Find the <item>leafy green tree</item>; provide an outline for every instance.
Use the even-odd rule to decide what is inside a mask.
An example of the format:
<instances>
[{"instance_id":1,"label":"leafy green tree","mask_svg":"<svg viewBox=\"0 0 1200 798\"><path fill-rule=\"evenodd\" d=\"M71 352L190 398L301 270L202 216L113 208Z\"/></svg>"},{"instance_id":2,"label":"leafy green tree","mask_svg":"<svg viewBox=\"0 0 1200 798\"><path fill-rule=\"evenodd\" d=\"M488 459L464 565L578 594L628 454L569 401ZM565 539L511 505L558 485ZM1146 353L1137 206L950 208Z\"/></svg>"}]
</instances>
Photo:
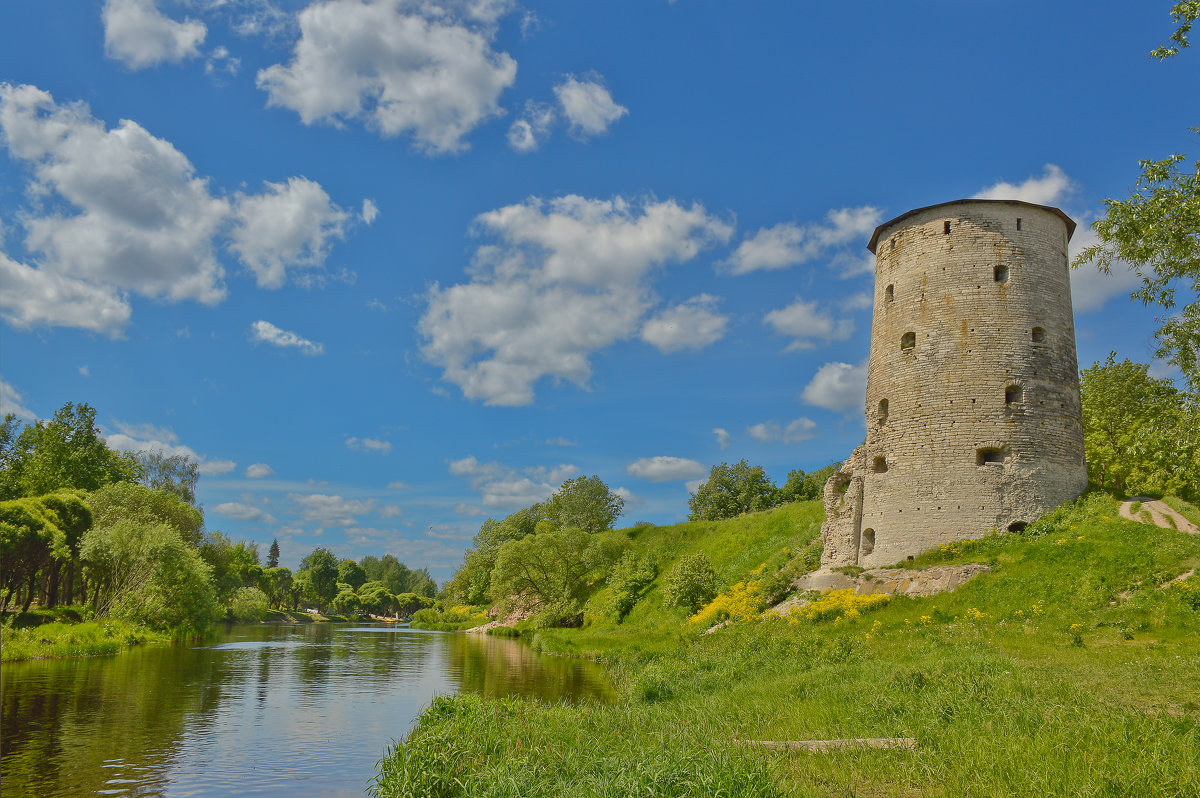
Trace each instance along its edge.
<instances>
[{"instance_id":1,"label":"leafy green tree","mask_svg":"<svg viewBox=\"0 0 1200 798\"><path fill-rule=\"evenodd\" d=\"M343 585L346 589L339 591L333 599L333 604L337 612L341 614L346 614L357 613L361 606L361 601L359 596L347 585Z\"/></svg>"},{"instance_id":2,"label":"leafy green tree","mask_svg":"<svg viewBox=\"0 0 1200 798\"><path fill-rule=\"evenodd\" d=\"M1149 377L1147 365L1117 360L1111 352L1103 364L1097 363L1081 372L1081 394L1086 456L1089 478L1094 483L1127 493L1176 493L1187 498L1196 497L1200 491L1200 409L1167 380Z\"/></svg>"},{"instance_id":3,"label":"leafy green tree","mask_svg":"<svg viewBox=\"0 0 1200 798\"><path fill-rule=\"evenodd\" d=\"M1170 58L1178 54L1180 50L1190 46L1188 36L1195 21L1200 18L1200 0L1182 0L1174 5L1171 10L1172 17L1177 26L1170 38L1172 44L1160 46L1151 52L1152 57L1162 60Z\"/></svg>"},{"instance_id":4,"label":"leafy green tree","mask_svg":"<svg viewBox=\"0 0 1200 798\"><path fill-rule=\"evenodd\" d=\"M558 529L551 528L516 540L506 541L499 549L493 571L491 592L505 610L519 608L532 612L541 626L572 625L581 620L582 603L591 580L611 567L610 552L600 538L574 526Z\"/></svg>"},{"instance_id":5,"label":"leafy green tree","mask_svg":"<svg viewBox=\"0 0 1200 798\"><path fill-rule=\"evenodd\" d=\"M384 614L393 609L396 603L396 596L387 590L386 586L381 581L365 582L357 591L362 609L367 612L377 614Z\"/></svg>"},{"instance_id":6,"label":"leafy green tree","mask_svg":"<svg viewBox=\"0 0 1200 798\"><path fill-rule=\"evenodd\" d=\"M234 541L224 534L215 531L207 534L199 548L201 556L211 566L213 583L220 601L226 605L240 587L256 587L263 572L259 562L259 557L256 544L243 541Z\"/></svg>"},{"instance_id":7,"label":"leafy green tree","mask_svg":"<svg viewBox=\"0 0 1200 798\"><path fill-rule=\"evenodd\" d=\"M39 581L47 581L47 606L54 606L57 601L59 568L76 561L83 536L93 523L92 512L76 493L64 492L39 497L31 497L0 502L0 608L6 607L10 599L23 591L22 610L26 612L38 593Z\"/></svg>"},{"instance_id":8,"label":"leafy green tree","mask_svg":"<svg viewBox=\"0 0 1200 798\"><path fill-rule=\"evenodd\" d=\"M267 562L267 568L275 568L279 565L280 550L277 538L273 540L269 550Z\"/></svg>"},{"instance_id":9,"label":"leafy green tree","mask_svg":"<svg viewBox=\"0 0 1200 798\"><path fill-rule=\"evenodd\" d=\"M719 588L716 575L707 557L703 554L683 555L666 575L663 590L663 606L667 608L680 607L692 615L715 598Z\"/></svg>"},{"instance_id":10,"label":"leafy green tree","mask_svg":"<svg viewBox=\"0 0 1200 798\"><path fill-rule=\"evenodd\" d=\"M291 595L291 591L293 580L292 572L286 567L276 566L263 569L262 588L267 595L272 606L278 609L282 609L286 607L294 607Z\"/></svg>"},{"instance_id":11,"label":"leafy green tree","mask_svg":"<svg viewBox=\"0 0 1200 798\"><path fill-rule=\"evenodd\" d=\"M220 610L210 579L211 568L174 528L163 523L149 524L130 519L120 519L113 523L94 526L84 535L81 556L95 572L98 615L109 614L158 629L198 634L219 616Z\"/></svg>"},{"instance_id":12,"label":"leafy green tree","mask_svg":"<svg viewBox=\"0 0 1200 798\"><path fill-rule=\"evenodd\" d=\"M122 518L135 520L145 523L164 523L177 530L186 541L195 546L199 546L202 540L203 515L200 510L187 503L174 494L131 482L116 482L104 486L88 495L86 500L95 515L95 523L101 525L113 523Z\"/></svg>"},{"instance_id":13,"label":"leafy green tree","mask_svg":"<svg viewBox=\"0 0 1200 798\"><path fill-rule=\"evenodd\" d=\"M518 511L499 521L490 518L485 521L474 537L473 544L464 554L464 563L447 583L446 592L448 596L465 604L476 605L487 603L491 594L492 574L500 547L512 540L519 540L534 533L538 523L546 520L545 505L537 504Z\"/></svg>"},{"instance_id":14,"label":"leafy green tree","mask_svg":"<svg viewBox=\"0 0 1200 798\"><path fill-rule=\"evenodd\" d=\"M750 467L744 459L731 466L725 463L713 466L708 480L701 484L689 500L689 521L731 519L744 513L768 509L778 504L778 491L761 466Z\"/></svg>"},{"instance_id":15,"label":"leafy green tree","mask_svg":"<svg viewBox=\"0 0 1200 798\"><path fill-rule=\"evenodd\" d=\"M133 455L115 452L108 448L95 424L96 411L90 405L67 403L48 421L40 420L23 428L5 454L4 475L0 480L0 485L7 493L0 496L0 500L29 496L38 496L61 490L93 491L110 482L137 481L141 476L142 468ZM6 418L4 434L11 436L13 427Z\"/></svg>"},{"instance_id":16,"label":"leafy green tree","mask_svg":"<svg viewBox=\"0 0 1200 798\"><path fill-rule=\"evenodd\" d=\"M617 562L607 579L607 584L612 594L611 605L619 623L629 613L645 591L655 579L658 573L657 563L651 558L629 550Z\"/></svg>"},{"instance_id":17,"label":"leafy green tree","mask_svg":"<svg viewBox=\"0 0 1200 798\"><path fill-rule=\"evenodd\" d=\"M187 455L168 455L158 451L144 451L135 456L142 469L142 484L154 490L166 492L191 505L195 505L195 488L199 478L199 467Z\"/></svg>"},{"instance_id":18,"label":"leafy green tree","mask_svg":"<svg viewBox=\"0 0 1200 798\"><path fill-rule=\"evenodd\" d=\"M344 559L339 563L337 581L349 585L352 591L357 591L366 581L366 573L362 566L350 559Z\"/></svg>"},{"instance_id":19,"label":"leafy green tree","mask_svg":"<svg viewBox=\"0 0 1200 798\"><path fill-rule=\"evenodd\" d=\"M322 607L328 606L333 600L337 593L338 566L339 562L336 557L328 548L318 547L300 562L300 570L307 573L311 588L311 596L319 602Z\"/></svg>"},{"instance_id":20,"label":"leafy green tree","mask_svg":"<svg viewBox=\"0 0 1200 798\"><path fill-rule=\"evenodd\" d=\"M266 594L258 588L252 587L244 587L237 590L232 598L230 606L230 613L234 619L241 621L261 621L269 615L271 609L270 602Z\"/></svg>"},{"instance_id":21,"label":"leafy green tree","mask_svg":"<svg viewBox=\"0 0 1200 798\"><path fill-rule=\"evenodd\" d=\"M567 479L546 503L546 516L553 520L561 527L573 526L592 534L611 529L615 521L623 512L624 498L612 491L597 475Z\"/></svg>"},{"instance_id":22,"label":"leafy green tree","mask_svg":"<svg viewBox=\"0 0 1200 798\"><path fill-rule=\"evenodd\" d=\"M837 469L839 464L833 463L813 472L807 474L801 469L796 469L788 473L784 486L779 489L778 498L779 503L784 503L817 499L823 496L824 485Z\"/></svg>"}]
</instances>

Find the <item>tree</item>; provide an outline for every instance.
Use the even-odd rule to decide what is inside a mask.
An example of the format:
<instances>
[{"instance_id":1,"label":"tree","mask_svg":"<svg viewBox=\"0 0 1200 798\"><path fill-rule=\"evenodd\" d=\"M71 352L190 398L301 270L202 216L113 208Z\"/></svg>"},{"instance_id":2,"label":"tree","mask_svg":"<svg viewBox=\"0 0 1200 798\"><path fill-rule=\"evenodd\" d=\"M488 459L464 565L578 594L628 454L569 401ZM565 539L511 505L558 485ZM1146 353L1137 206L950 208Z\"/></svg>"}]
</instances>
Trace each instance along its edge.
<instances>
[{"instance_id":1,"label":"tree","mask_svg":"<svg viewBox=\"0 0 1200 798\"><path fill-rule=\"evenodd\" d=\"M617 562L607 579L607 583L612 595L612 607L619 623L627 615L656 577L658 572L657 563L651 558L629 550Z\"/></svg>"},{"instance_id":2,"label":"tree","mask_svg":"<svg viewBox=\"0 0 1200 798\"><path fill-rule=\"evenodd\" d=\"M89 508L77 494L67 492L0 502L0 609L7 606L10 599L23 590L22 611L27 611L38 592L39 582L46 582L46 606L54 606L57 601L59 569L62 565L76 561L83 536L93 523L93 516Z\"/></svg>"},{"instance_id":3,"label":"tree","mask_svg":"<svg viewBox=\"0 0 1200 798\"><path fill-rule=\"evenodd\" d=\"M833 463L813 472L807 474L801 469L796 469L788 473L785 485L779 489L778 498L779 503L784 503L817 499L823 496L824 485L837 469L839 464Z\"/></svg>"},{"instance_id":4,"label":"tree","mask_svg":"<svg viewBox=\"0 0 1200 798\"><path fill-rule=\"evenodd\" d=\"M718 591L717 577L707 557L703 554L681 556L666 577L663 590L663 604L664 608L681 607L692 615L715 598Z\"/></svg>"},{"instance_id":5,"label":"tree","mask_svg":"<svg viewBox=\"0 0 1200 798\"><path fill-rule=\"evenodd\" d=\"M552 528L515 540L506 541L499 549L492 575L492 595L504 609L518 608L531 611L542 626L573 625L582 619L582 603L590 578L611 566L610 551L599 538L576 527L566 527L559 529Z\"/></svg>"},{"instance_id":6,"label":"tree","mask_svg":"<svg viewBox=\"0 0 1200 798\"><path fill-rule=\"evenodd\" d=\"M477 605L487 603L491 594L492 575L499 549L508 541L521 539L534 533L539 522L545 520L545 504L536 504L531 507L519 510L500 521L490 518L484 521L473 540L473 546L465 552L463 564L447 583L446 590L447 595L466 604Z\"/></svg>"},{"instance_id":7,"label":"tree","mask_svg":"<svg viewBox=\"0 0 1200 798\"><path fill-rule=\"evenodd\" d=\"M566 480L549 500L546 507L546 515L557 523L559 527L574 526L592 534L612 528L616 518L622 514L625 499L612 491L597 475Z\"/></svg>"},{"instance_id":8,"label":"tree","mask_svg":"<svg viewBox=\"0 0 1200 798\"><path fill-rule=\"evenodd\" d=\"M24 427L5 453L4 475L0 480L0 488L7 491L0 500L29 496L38 496L61 490L93 491L110 482L138 481L143 470L133 455L111 451L101 437L95 422L96 410L87 404L68 403L58 410L50 421L39 420ZM15 428L6 418L3 434L10 437Z\"/></svg>"},{"instance_id":9,"label":"tree","mask_svg":"<svg viewBox=\"0 0 1200 798\"><path fill-rule=\"evenodd\" d=\"M267 562L267 568L273 568L278 567L280 554L280 550L277 538L273 539L273 540L269 550Z\"/></svg>"},{"instance_id":10,"label":"tree","mask_svg":"<svg viewBox=\"0 0 1200 798\"><path fill-rule=\"evenodd\" d=\"M164 523L177 530L190 545L199 546L202 540L203 515L197 508L185 502L175 494L131 482L118 482L108 484L88 495L86 500L95 516L95 523L101 525L113 523L122 518L135 519L144 523Z\"/></svg>"},{"instance_id":11,"label":"tree","mask_svg":"<svg viewBox=\"0 0 1200 798\"><path fill-rule=\"evenodd\" d=\"M1143 283L1131 296L1147 305L1155 304L1169 311L1176 306L1176 289L1182 282L1194 298L1200 293L1200 159L1188 167L1185 154L1176 153L1164 159L1138 161L1141 172L1132 195L1126 200L1105 199L1105 214L1090 225L1100 242L1081 250L1072 266L1076 268L1091 262L1104 274L1115 268L1132 268ZM1200 392L1200 308L1193 299L1178 315L1159 318L1156 356L1179 366L1193 392ZM1188 35L1194 22L1200 17L1200 0L1183 0L1172 7L1172 16L1178 27L1171 37L1173 44L1159 47L1150 54L1160 60L1167 60L1189 46ZM1199 135L1200 128L1191 128Z\"/></svg>"},{"instance_id":12,"label":"tree","mask_svg":"<svg viewBox=\"0 0 1200 798\"><path fill-rule=\"evenodd\" d=\"M350 559L346 559L339 562L337 582L348 584L353 591L357 591L367 580L365 570L357 563Z\"/></svg>"},{"instance_id":13,"label":"tree","mask_svg":"<svg viewBox=\"0 0 1200 798\"><path fill-rule=\"evenodd\" d=\"M1094 483L1126 493L1176 493L1187 498L1196 497L1200 491L1200 409L1167 380L1149 377L1147 365L1115 360L1115 354L1111 353L1103 364L1097 363L1081 372L1081 394L1086 456L1089 478Z\"/></svg>"},{"instance_id":14,"label":"tree","mask_svg":"<svg viewBox=\"0 0 1200 798\"><path fill-rule=\"evenodd\" d=\"M212 580L219 599L223 604L227 604L240 587L256 587L264 571L259 564L259 557L256 543L241 541L235 542L222 533L214 531L206 535L199 548L200 554L212 569Z\"/></svg>"},{"instance_id":15,"label":"tree","mask_svg":"<svg viewBox=\"0 0 1200 798\"><path fill-rule=\"evenodd\" d=\"M322 607L327 606L332 602L337 593L338 561L336 557L328 548L318 547L300 562L300 573L307 573L312 597L318 600Z\"/></svg>"},{"instance_id":16,"label":"tree","mask_svg":"<svg viewBox=\"0 0 1200 798\"><path fill-rule=\"evenodd\" d=\"M271 605L278 609L282 609L286 606L294 606L291 594L293 579L292 573L289 568L277 566L264 569L262 579L263 589L269 598Z\"/></svg>"},{"instance_id":17,"label":"tree","mask_svg":"<svg viewBox=\"0 0 1200 798\"><path fill-rule=\"evenodd\" d=\"M199 466L186 455L167 455L159 451L147 450L135 456L143 471L141 483L152 489L166 492L191 505L195 505L195 488L199 478Z\"/></svg>"},{"instance_id":18,"label":"tree","mask_svg":"<svg viewBox=\"0 0 1200 798\"><path fill-rule=\"evenodd\" d=\"M732 518L745 513L767 509L778 504L777 489L767 476L763 467L750 467L744 459L731 466L725 463L713 466L708 480L700 485L689 500L689 520L716 520Z\"/></svg>"},{"instance_id":19,"label":"tree","mask_svg":"<svg viewBox=\"0 0 1200 798\"><path fill-rule=\"evenodd\" d=\"M270 602L266 594L256 587L244 587L237 590L233 596L230 605L230 613L234 619L241 621L260 621L269 615L271 609Z\"/></svg>"}]
</instances>

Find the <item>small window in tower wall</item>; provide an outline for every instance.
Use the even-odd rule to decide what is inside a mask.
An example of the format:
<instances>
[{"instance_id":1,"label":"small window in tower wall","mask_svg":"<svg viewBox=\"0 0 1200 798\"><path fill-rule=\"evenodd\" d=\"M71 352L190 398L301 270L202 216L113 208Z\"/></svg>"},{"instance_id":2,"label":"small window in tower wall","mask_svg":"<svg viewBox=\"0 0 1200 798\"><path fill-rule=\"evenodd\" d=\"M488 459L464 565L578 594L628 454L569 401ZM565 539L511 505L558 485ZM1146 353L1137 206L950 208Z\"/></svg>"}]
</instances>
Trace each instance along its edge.
<instances>
[{"instance_id":1,"label":"small window in tower wall","mask_svg":"<svg viewBox=\"0 0 1200 798\"><path fill-rule=\"evenodd\" d=\"M1045 339L1045 330L1041 327L1034 327L1032 330L1032 341L1035 343L1042 343Z\"/></svg>"},{"instance_id":2,"label":"small window in tower wall","mask_svg":"<svg viewBox=\"0 0 1200 798\"><path fill-rule=\"evenodd\" d=\"M1009 266L1002 264L996 266L994 270L994 281L1000 283L1006 283L1009 279Z\"/></svg>"},{"instance_id":3,"label":"small window in tower wall","mask_svg":"<svg viewBox=\"0 0 1200 798\"><path fill-rule=\"evenodd\" d=\"M1016 230L1021 232L1022 228L1022 219L1017 217L1016 222Z\"/></svg>"},{"instance_id":4,"label":"small window in tower wall","mask_svg":"<svg viewBox=\"0 0 1200 798\"><path fill-rule=\"evenodd\" d=\"M1022 400L1022 388L1018 385L1011 385L1006 387L1005 392L1005 402L1007 406L1015 403L1020 403Z\"/></svg>"},{"instance_id":5,"label":"small window in tower wall","mask_svg":"<svg viewBox=\"0 0 1200 798\"><path fill-rule=\"evenodd\" d=\"M886 473L888 470L888 465L884 456L878 456L873 459L872 469L874 473Z\"/></svg>"},{"instance_id":6,"label":"small window in tower wall","mask_svg":"<svg viewBox=\"0 0 1200 798\"><path fill-rule=\"evenodd\" d=\"M948 235L951 231L951 221L944 221L944 228L943 232Z\"/></svg>"},{"instance_id":7,"label":"small window in tower wall","mask_svg":"<svg viewBox=\"0 0 1200 798\"><path fill-rule=\"evenodd\" d=\"M888 410L889 404L887 398L880 400L878 407L878 423L881 427L888 421Z\"/></svg>"},{"instance_id":8,"label":"small window in tower wall","mask_svg":"<svg viewBox=\"0 0 1200 798\"><path fill-rule=\"evenodd\" d=\"M1006 453L1003 448L993 447L985 447L977 450L977 455L976 464L980 466L991 464L1000 464L1004 462L1006 458Z\"/></svg>"},{"instance_id":9,"label":"small window in tower wall","mask_svg":"<svg viewBox=\"0 0 1200 798\"><path fill-rule=\"evenodd\" d=\"M869 528L862 531L861 540L861 555L864 556L871 554L875 545L875 530Z\"/></svg>"},{"instance_id":10,"label":"small window in tower wall","mask_svg":"<svg viewBox=\"0 0 1200 798\"><path fill-rule=\"evenodd\" d=\"M885 290L885 300L889 302L894 300L894 285L889 284Z\"/></svg>"},{"instance_id":11,"label":"small window in tower wall","mask_svg":"<svg viewBox=\"0 0 1200 798\"><path fill-rule=\"evenodd\" d=\"M901 340L901 349L905 351L914 349L915 345L915 332L910 332L903 333Z\"/></svg>"}]
</instances>

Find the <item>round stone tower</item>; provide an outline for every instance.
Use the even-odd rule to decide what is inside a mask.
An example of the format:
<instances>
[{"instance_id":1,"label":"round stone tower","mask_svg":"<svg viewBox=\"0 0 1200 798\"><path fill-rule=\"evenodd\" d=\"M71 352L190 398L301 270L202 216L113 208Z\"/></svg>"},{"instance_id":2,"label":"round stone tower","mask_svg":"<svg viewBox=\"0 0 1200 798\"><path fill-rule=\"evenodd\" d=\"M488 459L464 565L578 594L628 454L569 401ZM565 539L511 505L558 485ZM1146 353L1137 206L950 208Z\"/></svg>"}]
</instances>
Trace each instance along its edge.
<instances>
[{"instance_id":1,"label":"round stone tower","mask_svg":"<svg viewBox=\"0 0 1200 798\"><path fill-rule=\"evenodd\" d=\"M867 248L877 257L874 311L866 393L867 438L826 487L825 563L832 565L856 563L866 567L893 564L939 544L1021 528L1049 510L1078 496L1087 485L1067 251L1075 223L1058 209L1019 201L961 200L910 211L876 228Z\"/></svg>"}]
</instances>

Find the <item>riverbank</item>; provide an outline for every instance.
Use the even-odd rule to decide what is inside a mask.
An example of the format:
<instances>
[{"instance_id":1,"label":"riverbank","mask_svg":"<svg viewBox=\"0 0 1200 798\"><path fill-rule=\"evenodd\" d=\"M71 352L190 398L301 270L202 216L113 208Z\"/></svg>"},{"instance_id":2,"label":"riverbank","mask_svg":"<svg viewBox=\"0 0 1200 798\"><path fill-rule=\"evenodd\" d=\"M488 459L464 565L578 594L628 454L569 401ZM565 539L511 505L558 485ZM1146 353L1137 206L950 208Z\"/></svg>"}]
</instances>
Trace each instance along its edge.
<instances>
[{"instance_id":1,"label":"riverbank","mask_svg":"<svg viewBox=\"0 0 1200 798\"><path fill-rule=\"evenodd\" d=\"M97 621L55 621L35 626L16 628L6 625L0 628L0 661L7 663L33 659L82 657L114 654L128 647L144 643L169 641L171 636L118 620Z\"/></svg>"},{"instance_id":2,"label":"riverbank","mask_svg":"<svg viewBox=\"0 0 1200 798\"><path fill-rule=\"evenodd\" d=\"M1200 697L1200 577L1177 578L1200 565L1200 537L1119 519L1115 498L1094 492L1025 530L930 552L919 565L983 563L990 569L953 592L929 597L899 597L874 608L841 601L803 617L738 620L708 635L678 610L664 610L657 581L620 624L604 614L604 587L591 596L584 629L524 630L534 649L590 657L609 665L620 696L615 704L570 708L535 702L485 701L469 696L440 697L421 717L411 735L380 762L376 796L621 795L815 795L1200 794ZM776 572L813 542L821 508L812 502L720 523L629 531L632 546L659 558L661 574L682 554L706 552L725 586L747 586ZM820 752L782 752L744 741L916 738L913 750L850 748Z\"/></svg>"}]
</instances>

